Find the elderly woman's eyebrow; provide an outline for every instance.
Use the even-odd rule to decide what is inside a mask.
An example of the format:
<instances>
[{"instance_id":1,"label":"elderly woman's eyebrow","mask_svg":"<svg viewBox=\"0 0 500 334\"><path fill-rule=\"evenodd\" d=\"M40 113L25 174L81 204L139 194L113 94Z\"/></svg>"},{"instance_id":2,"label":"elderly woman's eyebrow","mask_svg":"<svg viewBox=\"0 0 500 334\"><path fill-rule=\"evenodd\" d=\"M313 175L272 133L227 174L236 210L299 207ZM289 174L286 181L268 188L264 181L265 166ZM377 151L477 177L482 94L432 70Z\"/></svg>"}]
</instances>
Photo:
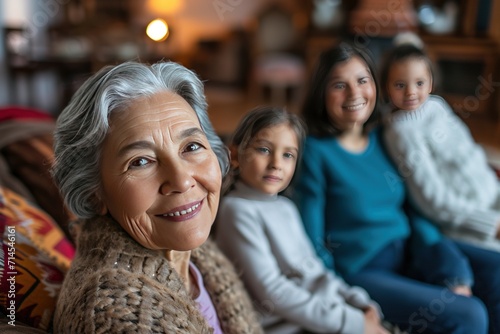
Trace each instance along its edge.
<instances>
[{"instance_id":1,"label":"elderly woman's eyebrow","mask_svg":"<svg viewBox=\"0 0 500 334\"><path fill-rule=\"evenodd\" d=\"M206 135L200 128L196 127L191 127L193 128L189 128L182 131L180 133L177 137L178 140L193 136L199 136L206 137Z\"/></svg>"},{"instance_id":2,"label":"elderly woman's eyebrow","mask_svg":"<svg viewBox=\"0 0 500 334\"><path fill-rule=\"evenodd\" d=\"M124 155L128 152L134 150L148 149L152 149L154 145L153 144L152 142L144 140L140 140L140 141L133 142L121 148L118 152L118 156L120 157Z\"/></svg>"},{"instance_id":3,"label":"elderly woman's eyebrow","mask_svg":"<svg viewBox=\"0 0 500 334\"><path fill-rule=\"evenodd\" d=\"M121 148L118 153L118 156L123 156L128 152L132 150L149 149L155 148L153 142L145 140L140 140L131 143ZM199 136L206 137L205 133L201 129L196 127L192 127L184 130L179 133L175 138L178 140L182 140L194 136Z\"/></svg>"}]
</instances>

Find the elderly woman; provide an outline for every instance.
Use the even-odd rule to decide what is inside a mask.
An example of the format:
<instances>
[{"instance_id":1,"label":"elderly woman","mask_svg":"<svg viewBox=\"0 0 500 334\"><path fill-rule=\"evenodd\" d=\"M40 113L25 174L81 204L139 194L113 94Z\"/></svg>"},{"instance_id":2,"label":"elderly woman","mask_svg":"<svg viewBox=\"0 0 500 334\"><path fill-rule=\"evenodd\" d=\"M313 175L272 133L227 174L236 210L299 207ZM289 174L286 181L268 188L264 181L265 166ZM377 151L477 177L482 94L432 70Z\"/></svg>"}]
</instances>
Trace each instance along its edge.
<instances>
[{"instance_id":1,"label":"elderly woman","mask_svg":"<svg viewBox=\"0 0 500 334\"><path fill-rule=\"evenodd\" d=\"M68 206L82 221L77 243L78 251L61 291L54 322L55 333L123 333L261 333L250 301L232 267L215 246L207 239L218 208L222 174L227 170L229 157L224 145L214 132L207 115L202 83L192 72L177 64L165 62L150 66L131 62L100 70L82 86L59 117L55 135L55 150L56 160L53 173Z\"/></svg>"}]
</instances>

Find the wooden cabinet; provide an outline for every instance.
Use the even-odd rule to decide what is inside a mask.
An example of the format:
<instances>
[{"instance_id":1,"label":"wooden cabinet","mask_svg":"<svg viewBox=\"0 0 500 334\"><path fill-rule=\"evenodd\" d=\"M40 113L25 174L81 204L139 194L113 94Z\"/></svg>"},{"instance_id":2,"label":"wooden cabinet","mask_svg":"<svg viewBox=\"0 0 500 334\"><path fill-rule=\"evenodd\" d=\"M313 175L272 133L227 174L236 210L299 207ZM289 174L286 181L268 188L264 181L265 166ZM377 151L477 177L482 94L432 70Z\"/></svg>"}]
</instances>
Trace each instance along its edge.
<instances>
[{"instance_id":1,"label":"wooden cabinet","mask_svg":"<svg viewBox=\"0 0 500 334\"><path fill-rule=\"evenodd\" d=\"M422 36L431 58L437 66L438 72L436 76L436 93L443 96L460 116L467 117L471 114L479 114L490 117L497 117L500 106L496 102L500 85L494 82L498 82L498 69L499 61L498 44L491 39L486 37L432 36Z\"/></svg>"},{"instance_id":2,"label":"wooden cabinet","mask_svg":"<svg viewBox=\"0 0 500 334\"><path fill-rule=\"evenodd\" d=\"M446 99L459 115L465 118L471 115L478 115L496 119L500 119L500 0L459 0L460 15L456 31L446 35L429 34L422 31L422 37L428 50L429 54L436 64L439 71L438 82L438 93Z\"/></svg>"}]
</instances>

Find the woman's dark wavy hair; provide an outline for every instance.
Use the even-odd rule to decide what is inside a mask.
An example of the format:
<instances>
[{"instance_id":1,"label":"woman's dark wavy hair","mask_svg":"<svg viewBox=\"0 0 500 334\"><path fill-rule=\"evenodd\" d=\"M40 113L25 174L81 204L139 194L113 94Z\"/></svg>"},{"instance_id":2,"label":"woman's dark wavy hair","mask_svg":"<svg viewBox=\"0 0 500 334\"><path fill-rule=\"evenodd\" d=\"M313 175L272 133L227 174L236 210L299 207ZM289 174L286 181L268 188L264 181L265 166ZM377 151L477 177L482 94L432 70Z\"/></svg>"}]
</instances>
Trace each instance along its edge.
<instances>
[{"instance_id":1,"label":"woman's dark wavy hair","mask_svg":"<svg viewBox=\"0 0 500 334\"><path fill-rule=\"evenodd\" d=\"M331 70L337 65L348 61L355 57L359 58L366 63L368 69L371 74L375 84L377 93L375 107L373 113L364 125L364 129L377 122L379 117L378 107L379 105L379 88L374 63L372 59L367 52L348 43L342 42L334 47L323 52L320 57L311 79L303 107L302 112L302 116L306 124L310 134L320 137L331 136L336 136L342 133L341 129L336 128L329 118L326 106L326 102L325 93Z\"/></svg>"}]
</instances>

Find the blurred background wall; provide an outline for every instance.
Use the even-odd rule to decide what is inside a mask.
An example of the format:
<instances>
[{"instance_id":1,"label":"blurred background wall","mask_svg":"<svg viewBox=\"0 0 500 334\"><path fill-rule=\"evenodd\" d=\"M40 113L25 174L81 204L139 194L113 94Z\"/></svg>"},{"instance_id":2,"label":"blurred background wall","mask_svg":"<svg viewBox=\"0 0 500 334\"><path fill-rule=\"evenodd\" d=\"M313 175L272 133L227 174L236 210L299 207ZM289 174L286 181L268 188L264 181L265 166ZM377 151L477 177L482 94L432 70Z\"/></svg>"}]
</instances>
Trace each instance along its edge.
<instances>
[{"instance_id":1,"label":"blurred background wall","mask_svg":"<svg viewBox=\"0 0 500 334\"><path fill-rule=\"evenodd\" d=\"M57 115L86 78L103 66L130 60L136 60L150 63L170 59L181 63L197 72L205 82L211 96L232 100L244 99L254 104L260 103L281 104L297 111L313 65L320 52L331 45L346 40L367 48L377 60L391 45L394 35L406 31L415 32L423 39L430 54L444 73L440 92L462 116L476 115L494 120L500 116L500 93L495 83L500 81L500 0L276 0L0 0L0 105L16 104L38 108ZM157 42L146 35L146 26L157 17L168 25L168 34Z\"/></svg>"}]
</instances>

